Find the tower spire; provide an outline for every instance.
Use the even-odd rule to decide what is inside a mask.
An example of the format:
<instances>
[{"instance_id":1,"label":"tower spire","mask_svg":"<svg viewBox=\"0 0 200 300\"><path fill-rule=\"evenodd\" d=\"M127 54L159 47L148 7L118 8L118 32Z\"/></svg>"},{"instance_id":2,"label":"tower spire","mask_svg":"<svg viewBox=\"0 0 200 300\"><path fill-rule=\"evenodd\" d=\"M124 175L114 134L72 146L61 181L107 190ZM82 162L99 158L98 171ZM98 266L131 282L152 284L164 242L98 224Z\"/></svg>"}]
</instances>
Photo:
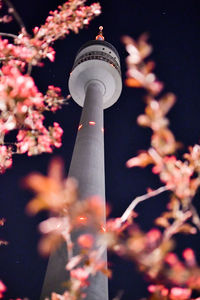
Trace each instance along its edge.
<instances>
[{"instance_id":1,"label":"tower spire","mask_svg":"<svg viewBox=\"0 0 200 300\"><path fill-rule=\"evenodd\" d=\"M105 40L104 36L103 35L103 26L100 26L99 29L99 33L96 37L96 40Z\"/></svg>"}]
</instances>

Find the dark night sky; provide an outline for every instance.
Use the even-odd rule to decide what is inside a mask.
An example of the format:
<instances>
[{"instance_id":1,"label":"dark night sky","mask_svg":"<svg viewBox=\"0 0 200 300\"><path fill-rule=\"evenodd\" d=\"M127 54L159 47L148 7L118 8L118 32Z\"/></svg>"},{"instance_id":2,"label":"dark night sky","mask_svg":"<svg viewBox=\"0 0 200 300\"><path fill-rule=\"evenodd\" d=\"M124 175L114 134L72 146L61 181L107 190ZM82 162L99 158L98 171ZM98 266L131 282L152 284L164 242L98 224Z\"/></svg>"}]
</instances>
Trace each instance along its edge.
<instances>
[{"instance_id":1,"label":"dark night sky","mask_svg":"<svg viewBox=\"0 0 200 300\"><path fill-rule=\"evenodd\" d=\"M183 1L133 0L108 0L101 2L103 10L102 15L94 20L87 29L82 30L79 35L72 34L64 40L56 42L55 47L57 52L55 63L46 62L45 68L34 68L33 75L40 90L44 92L49 84L61 87L64 95L68 94L67 82L76 52L82 44L95 37L99 25L103 25L106 39L118 49L121 58L123 79L125 76L125 61L126 52L120 41L121 36L127 34L135 38L145 31L150 33L150 40L154 47L152 58L156 61L156 72L161 81L165 83L166 91L174 92L177 96L177 103L169 114L172 128L178 140L183 141L186 147L199 142L200 82L200 42L199 38L200 26L200 5L198 0ZM49 160L53 156L45 154L37 157L18 156L14 158L13 168L1 176L0 185L1 190L0 199L0 216L5 217L7 221L5 226L1 230L1 236L9 241L9 246L0 248L0 260L1 270L0 277L8 287L7 299L26 296L33 300L38 300L47 261L39 257L37 250L39 234L37 230L37 225L44 215L31 218L25 215L24 210L26 204L30 199L31 194L20 187L20 180L31 172L36 171L46 173ZM127 169L125 165L126 160L136 154L138 150L148 148L150 133L147 129L139 128L136 123L136 116L144 111L143 91L124 87L121 96L117 103L105 111L105 135L106 187L107 201L112 205L112 216L120 216L131 201L135 196L142 195L147 187L157 188L160 184L158 179L151 174L151 170ZM124 290L123 300L136 300L145 296L145 284L142 275L138 274L133 264L127 261L112 256L113 278L110 284L110 300L114 297L119 290ZM64 130L63 147L53 153L63 157L66 165L66 175L68 170L81 110L77 104L70 100L68 105L54 115L47 117L51 121L58 120ZM35 26L43 23L49 11L54 9L63 1L53 0L20 0L15 0L14 3L29 31ZM138 206L139 217L138 221L143 229L147 230L153 226L153 219L160 214L166 204L166 198L161 196ZM178 238L178 251L190 245L200 245L200 236ZM4 26L0 30L17 32L17 26L7 25L8 30Z\"/></svg>"}]
</instances>

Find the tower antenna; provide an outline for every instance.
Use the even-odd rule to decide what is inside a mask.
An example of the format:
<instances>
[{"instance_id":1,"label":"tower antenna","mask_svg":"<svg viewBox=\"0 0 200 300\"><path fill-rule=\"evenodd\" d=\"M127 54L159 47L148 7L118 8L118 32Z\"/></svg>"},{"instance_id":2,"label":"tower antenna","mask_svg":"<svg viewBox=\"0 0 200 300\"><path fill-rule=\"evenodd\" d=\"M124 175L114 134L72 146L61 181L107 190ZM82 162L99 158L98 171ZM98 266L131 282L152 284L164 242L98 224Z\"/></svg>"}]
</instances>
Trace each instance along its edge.
<instances>
[{"instance_id":1,"label":"tower antenna","mask_svg":"<svg viewBox=\"0 0 200 300\"><path fill-rule=\"evenodd\" d=\"M99 33L96 37L96 40L105 40L104 36L103 35L103 26L100 26L99 29Z\"/></svg>"}]
</instances>

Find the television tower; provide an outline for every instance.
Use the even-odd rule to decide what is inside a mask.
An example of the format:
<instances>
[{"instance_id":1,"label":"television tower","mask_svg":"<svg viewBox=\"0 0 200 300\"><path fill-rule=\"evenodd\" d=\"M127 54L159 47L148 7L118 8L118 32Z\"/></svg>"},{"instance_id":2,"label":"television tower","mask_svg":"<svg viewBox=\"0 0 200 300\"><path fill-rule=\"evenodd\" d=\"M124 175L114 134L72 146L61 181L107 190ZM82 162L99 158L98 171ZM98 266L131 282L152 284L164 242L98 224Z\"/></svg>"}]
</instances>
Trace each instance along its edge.
<instances>
[{"instance_id":1,"label":"television tower","mask_svg":"<svg viewBox=\"0 0 200 300\"><path fill-rule=\"evenodd\" d=\"M83 107L82 113L71 162L68 176L73 177L78 181L79 193L79 198L83 199L87 197L96 195L100 196L105 208L105 180L104 157L103 114L103 109L107 108L114 104L118 99L121 93L122 85L119 54L116 49L109 43L105 41L102 33L103 27L99 26L100 31L95 40L90 41L83 45L77 53L69 80L69 87L70 93L74 101ZM64 268L67 261L67 255L66 246L62 245L55 253L51 255L49 261L42 291L41 300L43 300L53 292L63 293L65 289L61 284L67 280L67 274ZM106 276L100 273L91 278L90 285L86 291L87 295L86 300L108 300L108 281ZM105 252L103 256L105 260L107 256ZM105 215L102 221L105 222Z\"/></svg>"}]
</instances>

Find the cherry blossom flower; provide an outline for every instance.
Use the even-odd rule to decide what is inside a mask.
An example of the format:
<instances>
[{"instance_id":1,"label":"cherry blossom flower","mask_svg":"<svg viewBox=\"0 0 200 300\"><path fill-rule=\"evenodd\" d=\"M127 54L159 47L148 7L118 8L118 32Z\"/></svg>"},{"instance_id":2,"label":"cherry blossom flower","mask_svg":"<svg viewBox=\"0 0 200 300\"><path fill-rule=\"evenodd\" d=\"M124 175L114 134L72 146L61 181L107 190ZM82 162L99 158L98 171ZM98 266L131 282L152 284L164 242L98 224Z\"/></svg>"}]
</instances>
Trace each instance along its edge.
<instances>
[{"instance_id":1,"label":"cherry blossom flower","mask_svg":"<svg viewBox=\"0 0 200 300\"><path fill-rule=\"evenodd\" d=\"M53 112L54 112L61 108L61 107L64 102L64 100L62 96L61 95L61 89L59 87L55 87L51 85L52 86L48 86L48 89L45 96L44 97L44 101L46 105L46 109L51 110Z\"/></svg>"},{"instance_id":2,"label":"cherry blossom flower","mask_svg":"<svg viewBox=\"0 0 200 300\"><path fill-rule=\"evenodd\" d=\"M183 251L183 256L188 267L192 267L196 266L196 259L194 253L194 251L190 248L188 248Z\"/></svg>"},{"instance_id":3,"label":"cherry blossom flower","mask_svg":"<svg viewBox=\"0 0 200 300\"><path fill-rule=\"evenodd\" d=\"M6 169L11 167L12 165L12 153L11 149L3 145L4 146L0 146L0 171L1 173L5 172Z\"/></svg>"},{"instance_id":4,"label":"cherry blossom flower","mask_svg":"<svg viewBox=\"0 0 200 300\"><path fill-rule=\"evenodd\" d=\"M44 152L52 152L52 147L61 147L61 138L63 132L58 123L54 122L53 127L49 127L48 131L43 124L44 118L43 114L40 112L45 110L44 100L42 94L38 92L38 90L32 78L28 75L24 75L15 67L7 65L2 67L2 75L0 79L0 98L1 102L0 106L1 116L0 123L2 142L5 134L15 129L19 129L17 136L17 153L28 153L28 155L35 155ZM11 158L12 154L12 151L8 150L8 156L6 152L6 145L1 150L1 169L2 171L11 166L12 162ZM57 101L56 95L53 96ZM48 99L48 94L45 98Z\"/></svg>"},{"instance_id":5,"label":"cherry blossom flower","mask_svg":"<svg viewBox=\"0 0 200 300\"><path fill-rule=\"evenodd\" d=\"M193 147L189 147L189 153L184 154L184 158L186 158L194 168L196 172L200 172L200 145L196 145L198 144L194 145Z\"/></svg>"},{"instance_id":6,"label":"cherry blossom flower","mask_svg":"<svg viewBox=\"0 0 200 300\"><path fill-rule=\"evenodd\" d=\"M154 174L155 173L159 173L160 178L164 183L165 181L166 185L172 188L177 196L181 198L185 198L191 196L193 196L193 192L190 188L190 179L194 171L194 169L185 162L183 162L179 160L177 160L175 156L165 156L162 161L161 164L157 164L153 169Z\"/></svg>"},{"instance_id":7,"label":"cherry blossom flower","mask_svg":"<svg viewBox=\"0 0 200 300\"><path fill-rule=\"evenodd\" d=\"M93 246L94 242L94 239L92 235L90 234L82 234L84 235L79 236L77 240L78 243L80 247L84 248L88 248L89 249Z\"/></svg>"},{"instance_id":8,"label":"cherry blossom flower","mask_svg":"<svg viewBox=\"0 0 200 300\"><path fill-rule=\"evenodd\" d=\"M148 90L152 95L156 95L160 93L163 88L163 84L159 81L157 79L155 75L152 71L155 66L154 62L149 61L148 63L144 63L144 59L150 55L152 51L152 46L147 42L148 38L148 34L144 34L139 37L140 38L136 41L129 37L125 36L122 40L125 45L126 49L129 54L126 61L128 67L126 84L130 87L135 87L140 88L142 87Z\"/></svg>"},{"instance_id":9,"label":"cherry blossom flower","mask_svg":"<svg viewBox=\"0 0 200 300\"><path fill-rule=\"evenodd\" d=\"M3 298L5 296L3 295L4 293L7 289L3 282L0 280L0 298Z\"/></svg>"},{"instance_id":10,"label":"cherry blossom flower","mask_svg":"<svg viewBox=\"0 0 200 300\"><path fill-rule=\"evenodd\" d=\"M74 269L70 271L70 276L71 274L72 279L77 279L79 282L81 287L85 287L89 285L88 278L89 274L87 273L89 272L82 268L76 268L78 269Z\"/></svg>"},{"instance_id":11,"label":"cherry blossom flower","mask_svg":"<svg viewBox=\"0 0 200 300\"><path fill-rule=\"evenodd\" d=\"M174 287L170 290L170 293L169 298L173 300L185 300L190 299L191 294L191 290L186 288Z\"/></svg>"},{"instance_id":12,"label":"cherry blossom flower","mask_svg":"<svg viewBox=\"0 0 200 300\"><path fill-rule=\"evenodd\" d=\"M137 155L137 156L130 159L126 162L127 167L137 167L135 166L142 167L146 167L148 164L153 163L153 160L151 156L146 152L143 152Z\"/></svg>"}]
</instances>

